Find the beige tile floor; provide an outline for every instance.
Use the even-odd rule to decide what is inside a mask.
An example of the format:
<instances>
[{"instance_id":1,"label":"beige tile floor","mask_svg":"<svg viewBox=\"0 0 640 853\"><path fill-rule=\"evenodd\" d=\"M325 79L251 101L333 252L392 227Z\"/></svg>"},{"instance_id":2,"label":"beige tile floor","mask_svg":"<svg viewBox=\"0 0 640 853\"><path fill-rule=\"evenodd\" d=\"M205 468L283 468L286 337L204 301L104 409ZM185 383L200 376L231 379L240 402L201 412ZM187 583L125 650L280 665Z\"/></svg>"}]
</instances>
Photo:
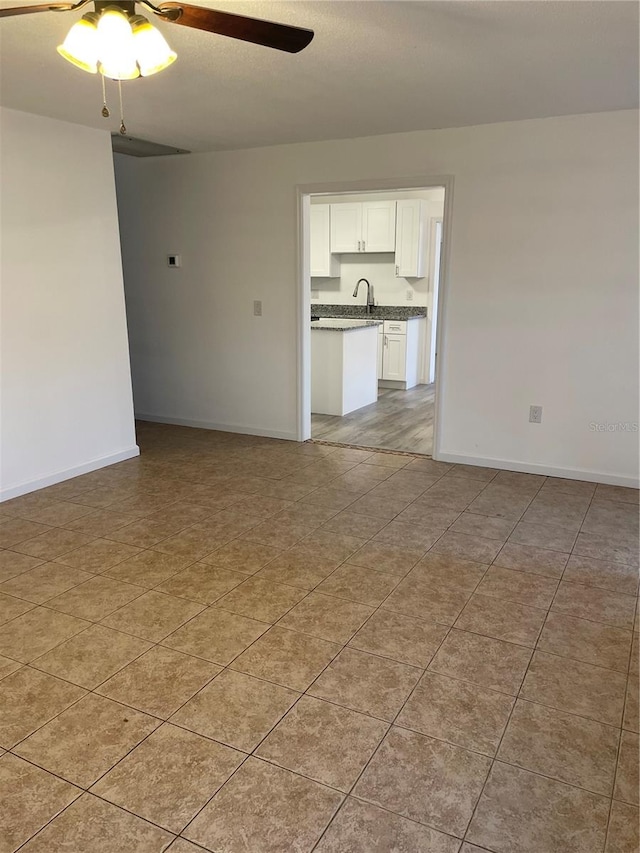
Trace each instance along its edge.
<instances>
[{"instance_id":1,"label":"beige tile floor","mask_svg":"<svg viewBox=\"0 0 640 853\"><path fill-rule=\"evenodd\" d=\"M0 515L0 851L88 853L309 853L631 853L638 850L638 492L623 488L439 463L423 458L139 424L141 457L2 504Z\"/></svg>"}]
</instances>

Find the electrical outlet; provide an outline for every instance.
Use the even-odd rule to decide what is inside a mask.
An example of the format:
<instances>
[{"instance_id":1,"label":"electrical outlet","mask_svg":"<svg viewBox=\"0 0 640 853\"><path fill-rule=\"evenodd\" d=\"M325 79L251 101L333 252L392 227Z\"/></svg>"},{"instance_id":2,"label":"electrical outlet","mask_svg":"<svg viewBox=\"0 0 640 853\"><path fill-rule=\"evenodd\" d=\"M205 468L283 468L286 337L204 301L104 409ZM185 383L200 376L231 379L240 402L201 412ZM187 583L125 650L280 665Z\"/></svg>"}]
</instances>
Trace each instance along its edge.
<instances>
[{"instance_id":1,"label":"electrical outlet","mask_svg":"<svg viewBox=\"0 0 640 853\"><path fill-rule=\"evenodd\" d=\"M542 422L542 406L536 406L532 405L531 407L530 405L529 420L530 423L538 423L538 424Z\"/></svg>"},{"instance_id":2,"label":"electrical outlet","mask_svg":"<svg viewBox=\"0 0 640 853\"><path fill-rule=\"evenodd\" d=\"M413 301L413 290L409 288L406 292L406 301Z\"/></svg>"},{"instance_id":3,"label":"electrical outlet","mask_svg":"<svg viewBox=\"0 0 640 853\"><path fill-rule=\"evenodd\" d=\"M319 300L320 296L319 295L319 291L313 290L311 290L311 300Z\"/></svg>"},{"instance_id":4,"label":"electrical outlet","mask_svg":"<svg viewBox=\"0 0 640 853\"><path fill-rule=\"evenodd\" d=\"M262 316L262 301L260 300L255 300L253 303L253 312L254 316L258 316L258 317Z\"/></svg>"},{"instance_id":5,"label":"electrical outlet","mask_svg":"<svg viewBox=\"0 0 640 853\"><path fill-rule=\"evenodd\" d=\"M177 254L173 254L171 255L167 255L167 266L171 268L177 268L181 267L181 255Z\"/></svg>"}]
</instances>

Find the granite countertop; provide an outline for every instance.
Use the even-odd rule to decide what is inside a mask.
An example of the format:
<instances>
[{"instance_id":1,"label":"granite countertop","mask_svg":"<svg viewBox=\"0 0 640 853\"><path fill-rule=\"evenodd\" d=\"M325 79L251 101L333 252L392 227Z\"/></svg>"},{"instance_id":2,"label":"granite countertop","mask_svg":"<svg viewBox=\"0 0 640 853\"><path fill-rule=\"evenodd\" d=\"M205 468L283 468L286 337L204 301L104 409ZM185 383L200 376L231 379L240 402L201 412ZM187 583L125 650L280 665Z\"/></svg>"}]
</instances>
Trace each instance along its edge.
<instances>
[{"instance_id":1,"label":"granite countertop","mask_svg":"<svg viewBox=\"0 0 640 853\"><path fill-rule=\"evenodd\" d=\"M334 305L311 303L311 316L326 318L340 318L376 320L406 320L428 316L426 306L374 306L370 314L368 314L364 305Z\"/></svg>"},{"instance_id":2,"label":"granite countertop","mask_svg":"<svg viewBox=\"0 0 640 853\"><path fill-rule=\"evenodd\" d=\"M311 330L345 331L382 325L382 320L366 319L327 318L323 318L311 321Z\"/></svg>"}]
</instances>

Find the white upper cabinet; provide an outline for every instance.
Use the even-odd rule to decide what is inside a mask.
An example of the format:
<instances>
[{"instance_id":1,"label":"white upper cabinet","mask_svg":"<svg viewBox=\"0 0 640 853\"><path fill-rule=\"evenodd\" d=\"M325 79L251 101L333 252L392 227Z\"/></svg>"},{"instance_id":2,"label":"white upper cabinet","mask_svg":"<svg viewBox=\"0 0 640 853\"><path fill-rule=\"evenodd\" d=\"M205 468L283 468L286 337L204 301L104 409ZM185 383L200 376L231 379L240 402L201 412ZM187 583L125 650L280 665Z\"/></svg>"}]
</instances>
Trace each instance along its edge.
<instances>
[{"instance_id":1,"label":"white upper cabinet","mask_svg":"<svg viewBox=\"0 0 640 853\"><path fill-rule=\"evenodd\" d=\"M362 203L341 203L331 205L331 233L330 244L331 252L342 253L357 252L361 250L362 232Z\"/></svg>"},{"instance_id":2,"label":"white upper cabinet","mask_svg":"<svg viewBox=\"0 0 640 853\"><path fill-rule=\"evenodd\" d=\"M395 257L396 269L396 276L420 278L425 277L425 265L427 230L427 204L423 199L397 200Z\"/></svg>"},{"instance_id":3,"label":"white upper cabinet","mask_svg":"<svg viewBox=\"0 0 640 853\"><path fill-rule=\"evenodd\" d=\"M378 201L362 203L362 251L371 252L394 252L396 244L396 201Z\"/></svg>"},{"instance_id":4,"label":"white upper cabinet","mask_svg":"<svg viewBox=\"0 0 640 853\"><path fill-rule=\"evenodd\" d=\"M340 276L340 264L338 259L331 254L330 237L330 231L331 213L329 204L310 205L310 277L327 277L331 278Z\"/></svg>"},{"instance_id":5,"label":"white upper cabinet","mask_svg":"<svg viewBox=\"0 0 640 853\"><path fill-rule=\"evenodd\" d=\"M396 201L376 201L357 203L340 203L331 205L331 252L336 253L371 252L394 252L396 243Z\"/></svg>"}]
</instances>

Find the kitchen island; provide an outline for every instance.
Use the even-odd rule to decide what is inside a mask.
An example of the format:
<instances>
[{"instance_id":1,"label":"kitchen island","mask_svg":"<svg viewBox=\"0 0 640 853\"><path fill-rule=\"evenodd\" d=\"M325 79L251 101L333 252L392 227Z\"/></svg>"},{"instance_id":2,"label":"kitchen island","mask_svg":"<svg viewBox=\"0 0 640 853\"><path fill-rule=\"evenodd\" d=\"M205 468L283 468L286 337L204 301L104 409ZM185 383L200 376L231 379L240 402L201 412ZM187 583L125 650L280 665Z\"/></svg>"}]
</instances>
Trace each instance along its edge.
<instances>
[{"instance_id":1,"label":"kitchen island","mask_svg":"<svg viewBox=\"0 0 640 853\"><path fill-rule=\"evenodd\" d=\"M377 364L378 331L381 321L372 319L321 318L311 322L311 411L317 414L344 415L376 401L378 393Z\"/></svg>"}]
</instances>

